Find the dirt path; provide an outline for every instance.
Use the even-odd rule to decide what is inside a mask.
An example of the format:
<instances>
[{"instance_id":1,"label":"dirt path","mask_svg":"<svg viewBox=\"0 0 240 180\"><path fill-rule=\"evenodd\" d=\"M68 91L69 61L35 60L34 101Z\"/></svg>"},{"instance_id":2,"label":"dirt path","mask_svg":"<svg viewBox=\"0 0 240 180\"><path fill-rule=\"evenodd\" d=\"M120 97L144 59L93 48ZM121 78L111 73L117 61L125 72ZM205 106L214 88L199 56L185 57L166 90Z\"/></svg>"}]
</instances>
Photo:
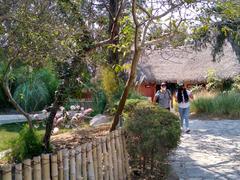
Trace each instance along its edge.
<instances>
[{"instance_id":1,"label":"dirt path","mask_svg":"<svg viewBox=\"0 0 240 180\"><path fill-rule=\"evenodd\" d=\"M181 138L181 142L178 148L170 157L170 159L173 170L180 179L189 180L196 180L229 179L236 180L240 179L240 120L203 121L197 120L192 120L190 123L191 130L191 134L187 134L183 133Z\"/></svg>"}]
</instances>

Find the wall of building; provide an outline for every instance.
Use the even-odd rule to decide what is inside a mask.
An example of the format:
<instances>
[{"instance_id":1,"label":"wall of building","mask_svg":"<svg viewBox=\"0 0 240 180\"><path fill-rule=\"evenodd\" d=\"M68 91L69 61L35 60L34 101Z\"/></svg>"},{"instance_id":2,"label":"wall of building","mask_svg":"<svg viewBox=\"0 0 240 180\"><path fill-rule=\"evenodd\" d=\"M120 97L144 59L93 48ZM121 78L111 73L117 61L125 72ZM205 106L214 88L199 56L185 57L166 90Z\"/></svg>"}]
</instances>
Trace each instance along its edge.
<instances>
[{"instance_id":1,"label":"wall of building","mask_svg":"<svg viewBox=\"0 0 240 180\"><path fill-rule=\"evenodd\" d=\"M150 100L153 100L156 90L156 84L144 83L142 83L142 84L138 86L137 90L140 94L144 96L149 97Z\"/></svg>"}]
</instances>

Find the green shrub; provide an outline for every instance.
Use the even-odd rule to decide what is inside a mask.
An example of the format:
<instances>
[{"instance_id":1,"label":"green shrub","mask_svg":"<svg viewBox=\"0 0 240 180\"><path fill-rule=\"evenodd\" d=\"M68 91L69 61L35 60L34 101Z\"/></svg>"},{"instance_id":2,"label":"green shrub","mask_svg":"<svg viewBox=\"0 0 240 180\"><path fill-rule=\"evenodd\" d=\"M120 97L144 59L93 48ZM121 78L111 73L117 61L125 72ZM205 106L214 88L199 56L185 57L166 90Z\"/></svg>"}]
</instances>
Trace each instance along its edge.
<instances>
[{"instance_id":1,"label":"green shrub","mask_svg":"<svg viewBox=\"0 0 240 180\"><path fill-rule=\"evenodd\" d=\"M20 132L17 138L12 143L12 145L11 150L12 148L11 156L11 160L15 161L16 162L20 162L25 159L27 158L31 158L34 156L40 155L43 151L44 150L43 145L41 140L41 136L34 130L29 129L29 128L26 124L25 126Z\"/></svg>"},{"instance_id":2,"label":"green shrub","mask_svg":"<svg viewBox=\"0 0 240 180\"><path fill-rule=\"evenodd\" d=\"M26 111L31 112L39 110L41 110L49 103L49 99L50 99L48 90L45 84L40 80L35 80L35 79L32 81L30 80L18 86L15 91L13 96L14 98L22 108Z\"/></svg>"},{"instance_id":3,"label":"green shrub","mask_svg":"<svg viewBox=\"0 0 240 180\"><path fill-rule=\"evenodd\" d=\"M201 85L195 85L197 86L193 86L191 89L191 91L193 94L198 93L204 90L205 88Z\"/></svg>"},{"instance_id":4,"label":"green shrub","mask_svg":"<svg viewBox=\"0 0 240 180\"><path fill-rule=\"evenodd\" d=\"M98 114L102 114L104 111L106 107L107 103L107 98L103 90L99 89L101 90L96 90L98 91L94 93L93 96L93 113L90 115L94 115L93 116Z\"/></svg>"},{"instance_id":5,"label":"green shrub","mask_svg":"<svg viewBox=\"0 0 240 180\"><path fill-rule=\"evenodd\" d=\"M215 116L226 118L240 118L240 93L232 92L223 92L215 96L206 98L207 97L200 97L194 100L191 105L191 110L196 113L199 114L206 114L210 115Z\"/></svg>"},{"instance_id":6,"label":"green shrub","mask_svg":"<svg viewBox=\"0 0 240 180\"><path fill-rule=\"evenodd\" d=\"M118 92L119 82L118 78L114 70L108 67L102 67L101 74L101 82L102 88L104 91L104 92L106 95L109 102L110 104L113 100L114 95Z\"/></svg>"},{"instance_id":7,"label":"green shrub","mask_svg":"<svg viewBox=\"0 0 240 180\"><path fill-rule=\"evenodd\" d=\"M180 140L180 136L181 132L180 127L180 122L178 117L172 113L155 105L148 101L144 100L136 100L128 100L126 104L125 113L125 120L124 127L128 135L127 142L130 156L133 161L132 163L136 162L140 162L142 168L143 166L143 171L147 164L151 164L151 170L158 164L164 162L167 155L172 149L176 148Z\"/></svg>"},{"instance_id":8,"label":"green shrub","mask_svg":"<svg viewBox=\"0 0 240 180\"><path fill-rule=\"evenodd\" d=\"M206 87L208 91L221 91L223 88L223 84L222 80L218 77L215 70L214 69L210 69L208 72L207 77L207 83Z\"/></svg>"}]
</instances>

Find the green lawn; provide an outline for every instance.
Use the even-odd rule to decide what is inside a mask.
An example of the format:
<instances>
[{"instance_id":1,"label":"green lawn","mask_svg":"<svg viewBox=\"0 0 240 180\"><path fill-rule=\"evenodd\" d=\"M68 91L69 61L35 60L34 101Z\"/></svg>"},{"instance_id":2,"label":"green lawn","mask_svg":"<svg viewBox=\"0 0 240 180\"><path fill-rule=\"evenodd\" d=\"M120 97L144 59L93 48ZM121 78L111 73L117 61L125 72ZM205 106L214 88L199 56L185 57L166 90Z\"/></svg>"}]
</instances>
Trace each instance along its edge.
<instances>
[{"instance_id":1,"label":"green lawn","mask_svg":"<svg viewBox=\"0 0 240 180\"><path fill-rule=\"evenodd\" d=\"M10 123L12 124L8 124L0 125L0 151L2 151L10 148L10 142L17 137L18 133L19 133L26 123ZM41 124L39 124L37 129L40 134L44 134L45 130L45 127ZM72 129L61 129L59 133L63 133L67 131L69 131ZM36 124L34 122L35 126L36 128Z\"/></svg>"}]
</instances>

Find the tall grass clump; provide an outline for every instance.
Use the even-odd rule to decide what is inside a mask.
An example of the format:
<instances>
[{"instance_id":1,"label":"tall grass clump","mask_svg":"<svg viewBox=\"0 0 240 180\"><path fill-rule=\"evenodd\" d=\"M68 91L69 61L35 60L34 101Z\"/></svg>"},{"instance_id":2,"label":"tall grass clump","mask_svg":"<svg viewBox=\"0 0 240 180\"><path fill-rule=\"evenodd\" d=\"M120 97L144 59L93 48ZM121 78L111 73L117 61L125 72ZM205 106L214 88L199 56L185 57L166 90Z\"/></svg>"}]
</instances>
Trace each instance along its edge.
<instances>
[{"instance_id":1,"label":"tall grass clump","mask_svg":"<svg viewBox=\"0 0 240 180\"><path fill-rule=\"evenodd\" d=\"M27 81L24 83L18 86L15 91L13 96L14 98L26 112L31 112L43 109L48 103L49 101L50 96L47 88L45 84L40 80L35 80L31 81Z\"/></svg>"},{"instance_id":2,"label":"tall grass clump","mask_svg":"<svg viewBox=\"0 0 240 180\"><path fill-rule=\"evenodd\" d=\"M209 97L205 96L202 96L197 98L192 102L191 107L192 112L196 113L197 114L204 114L214 116L221 118L231 118L235 119L240 118L240 93L236 92L232 92L230 91L228 92L222 92L214 96Z\"/></svg>"}]
</instances>

